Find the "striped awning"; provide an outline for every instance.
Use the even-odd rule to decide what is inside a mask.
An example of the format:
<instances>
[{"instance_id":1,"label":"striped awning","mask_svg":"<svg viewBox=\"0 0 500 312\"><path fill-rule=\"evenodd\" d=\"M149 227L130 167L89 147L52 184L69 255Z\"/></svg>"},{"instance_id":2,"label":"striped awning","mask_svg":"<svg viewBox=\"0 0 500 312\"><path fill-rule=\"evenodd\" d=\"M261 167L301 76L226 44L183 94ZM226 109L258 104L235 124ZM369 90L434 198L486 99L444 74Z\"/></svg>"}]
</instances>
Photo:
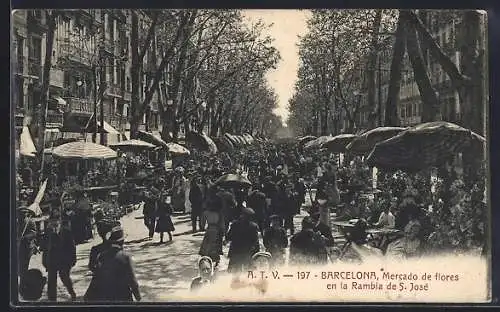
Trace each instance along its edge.
<instances>
[{"instance_id":1,"label":"striped awning","mask_svg":"<svg viewBox=\"0 0 500 312\"><path fill-rule=\"evenodd\" d=\"M448 161L453 157L467 150L476 151L479 157L483 153L486 142L485 138L469 130L452 123L446 122L429 122L412 127L387 140L377 143L367 159L367 163L371 166L375 166L379 168L398 169L412 171L416 171L441 165Z\"/></svg>"},{"instance_id":2,"label":"striped awning","mask_svg":"<svg viewBox=\"0 0 500 312\"><path fill-rule=\"evenodd\" d=\"M90 142L78 141L76 142L72 142L61 145L53 149L52 155L60 158L69 159L108 159L117 158L117 153L109 147Z\"/></svg>"}]
</instances>

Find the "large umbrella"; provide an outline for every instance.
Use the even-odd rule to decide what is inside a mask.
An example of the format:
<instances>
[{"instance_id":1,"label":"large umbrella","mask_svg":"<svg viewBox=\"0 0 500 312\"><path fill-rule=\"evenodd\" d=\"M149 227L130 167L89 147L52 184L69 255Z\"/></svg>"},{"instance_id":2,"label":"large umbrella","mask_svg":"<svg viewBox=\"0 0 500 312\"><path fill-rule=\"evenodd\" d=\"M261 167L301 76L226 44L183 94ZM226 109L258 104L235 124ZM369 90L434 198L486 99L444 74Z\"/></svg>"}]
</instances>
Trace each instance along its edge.
<instances>
[{"instance_id":1,"label":"large umbrella","mask_svg":"<svg viewBox=\"0 0 500 312\"><path fill-rule=\"evenodd\" d=\"M143 141L150 143L156 146L167 148L168 148L167 143L158 135L153 134L153 133L142 131L138 131L138 138Z\"/></svg>"},{"instance_id":2,"label":"large umbrella","mask_svg":"<svg viewBox=\"0 0 500 312\"><path fill-rule=\"evenodd\" d=\"M311 141L316 139L317 138L316 136L308 135L309 136L305 136L298 139L300 145L303 145Z\"/></svg>"},{"instance_id":3,"label":"large umbrella","mask_svg":"<svg viewBox=\"0 0 500 312\"><path fill-rule=\"evenodd\" d=\"M90 142L78 141L64 144L54 148L51 154L56 157L68 159L108 159L117 158L117 153L109 147Z\"/></svg>"},{"instance_id":4,"label":"large umbrella","mask_svg":"<svg viewBox=\"0 0 500 312\"><path fill-rule=\"evenodd\" d=\"M222 151L226 151L230 152L230 151L234 150L234 145L227 139L223 137L219 138L212 138L218 149L218 150Z\"/></svg>"},{"instance_id":5,"label":"large umbrella","mask_svg":"<svg viewBox=\"0 0 500 312\"><path fill-rule=\"evenodd\" d=\"M214 184L222 187L237 188L248 187L252 186L252 184L246 177L236 174L226 174L217 179Z\"/></svg>"},{"instance_id":6,"label":"large umbrella","mask_svg":"<svg viewBox=\"0 0 500 312\"><path fill-rule=\"evenodd\" d=\"M173 154L176 155L190 155L190 151L185 147L179 144L175 143L167 143L168 151Z\"/></svg>"},{"instance_id":7,"label":"large umbrella","mask_svg":"<svg viewBox=\"0 0 500 312\"><path fill-rule=\"evenodd\" d=\"M347 145L354 140L357 136L358 135L350 134L340 134L328 140L321 145L322 148L325 148L334 153L344 153Z\"/></svg>"},{"instance_id":8,"label":"large umbrella","mask_svg":"<svg viewBox=\"0 0 500 312\"><path fill-rule=\"evenodd\" d=\"M428 122L412 127L387 140L377 143L367 159L368 165L383 168L409 170L414 171L441 165L454 156L468 149L477 150L482 153L484 148L474 148L474 146L483 147L486 141L485 138L469 130L452 123L446 122Z\"/></svg>"},{"instance_id":9,"label":"large umbrella","mask_svg":"<svg viewBox=\"0 0 500 312\"><path fill-rule=\"evenodd\" d=\"M189 143L196 147L200 149L205 150L213 154L217 153L217 147L213 141L213 140L203 133L200 133L192 131L186 134L186 141L191 142Z\"/></svg>"},{"instance_id":10,"label":"large umbrella","mask_svg":"<svg viewBox=\"0 0 500 312\"><path fill-rule=\"evenodd\" d=\"M311 149L321 148L323 143L324 143L332 139L333 137L329 135L330 136L321 136L305 144L304 149L308 150Z\"/></svg>"},{"instance_id":11,"label":"large umbrella","mask_svg":"<svg viewBox=\"0 0 500 312\"><path fill-rule=\"evenodd\" d=\"M366 155L370 153L376 143L386 140L398 134L408 128L400 127L378 127L363 133L346 146L346 151L358 155Z\"/></svg>"},{"instance_id":12,"label":"large umbrella","mask_svg":"<svg viewBox=\"0 0 500 312\"><path fill-rule=\"evenodd\" d=\"M248 144L252 144L254 143L254 139L250 134L246 133L247 134L243 134L243 136L248 143Z\"/></svg>"},{"instance_id":13,"label":"large umbrella","mask_svg":"<svg viewBox=\"0 0 500 312\"><path fill-rule=\"evenodd\" d=\"M135 139L130 139L132 140L127 140L119 142L114 144L110 144L110 147L115 147L123 150L127 150L134 149L132 150L143 149L152 149L156 147L155 145L144 141Z\"/></svg>"},{"instance_id":14,"label":"large umbrella","mask_svg":"<svg viewBox=\"0 0 500 312\"><path fill-rule=\"evenodd\" d=\"M238 144L238 140L232 135L228 133L227 133L222 136L233 144L233 146L236 146Z\"/></svg>"}]
</instances>

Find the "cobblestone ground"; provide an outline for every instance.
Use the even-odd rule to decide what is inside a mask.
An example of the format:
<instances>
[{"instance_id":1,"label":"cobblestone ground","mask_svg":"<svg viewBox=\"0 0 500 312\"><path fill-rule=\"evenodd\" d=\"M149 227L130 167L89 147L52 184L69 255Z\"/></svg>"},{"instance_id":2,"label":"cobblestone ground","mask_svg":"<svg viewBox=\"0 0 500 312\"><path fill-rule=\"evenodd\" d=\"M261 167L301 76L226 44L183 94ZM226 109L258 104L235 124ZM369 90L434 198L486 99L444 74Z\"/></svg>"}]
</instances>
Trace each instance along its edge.
<instances>
[{"instance_id":1,"label":"cobblestone ground","mask_svg":"<svg viewBox=\"0 0 500 312\"><path fill-rule=\"evenodd\" d=\"M164 301L170 293L189 288L191 280L197 275L196 265L199 258L198 252L204 233L191 233L190 220L189 215L172 216L175 230L172 242L159 244L159 237L157 233L152 241L146 240L147 231L143 223L141 208L123 217L121 221L125 232L125 249L132 257L137 278L139 283L143 301L150 302ZM71 274L78 300L82 298L90 282L91 277L87 267L90 249L94 245L99 243L101 239L96 236L94 240L77 246L77 262ZM66 301L70 298L62 282L58 279L58 301ZM41 262L41 254L33 256L30 264L30 268L37 268L45 272ZM302 218L308 214L302 210L302 214L295 216L294 223L298 232ZM225 272L228 262L227 257L223 255L220 265L220 270ZM227 244L224 248L224 255L227 255ZM46 292L42 300L46 301ZM309 200L306 205L310 204Z\"/></svg>"}]
</instances>

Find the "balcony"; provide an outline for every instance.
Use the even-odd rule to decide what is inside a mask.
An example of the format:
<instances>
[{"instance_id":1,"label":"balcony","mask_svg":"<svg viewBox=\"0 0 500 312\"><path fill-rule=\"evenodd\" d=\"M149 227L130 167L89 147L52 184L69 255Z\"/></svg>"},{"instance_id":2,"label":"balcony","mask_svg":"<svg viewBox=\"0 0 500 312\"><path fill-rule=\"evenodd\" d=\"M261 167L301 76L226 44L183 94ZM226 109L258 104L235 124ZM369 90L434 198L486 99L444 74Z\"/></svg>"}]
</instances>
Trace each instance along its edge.
<instances>
[{"instance_id":1,"label":"balcony","mask_svg":"<svg viewBox=\"0 0 500 312\"><path fill-rule=\"evenodd\" d=\"M47 112L46 127L49 128L59 128L63 126L64 120L64 116L63 112L55 110L48 110Z\"/></svg>"},{"instance_id":2,"label":"balcony","mask_svg":"<svg viewBox=\"0 0 500 312\"><path fill-rule=\"evenodd\" d=\"M106 52L114 55L115 49L115 41L110 39L106 39L102 44L103 47Z\"/></svg>"},{"instance_id":3,"label":"balcony","mask_svg":"<svg viewBox=\"0 0 500 312\"><path fill-rule=\"evenodd\" d=\"M30 76L34 76L36 78L40 78L42 75L42 67L41 62L40 60L32 59L30 59L28 65L28 73Z\"/></svg>"},{"instance_id":4,"label":"balcony","mask_svg":"<svg viewBox=\"0 0 500 312\"><path fill-rule=\"evenodd\" d=\"M61 58L65 58L71 61L91 67L92 63L93 55L87 51L85 51L80 47L73 44L69 42L64 42L60 44L60 48Z\"/></svg>"},{"instance_id":5,"label":"balcony","mask_svg":"<svg viewBox=\"0 0 500 312\"><path fill-rule=\"evenodd\" d=\"M83 99L71 97L67 97L63 99L67 102L67 106L66 110L71 112L75 112L92 114L94 111L94 102L88 99Z\"/></svg>"},{"instance_id":6,"label":"balcony","mask_svg":"<svg viewBox=\"0 0 500 312\"><path fill-rule=\"evenodd\" d=\"M127 101L131 101L131 93L127 91L124 91L123 94L123 100Z\"/></svg>"},{"instance_id":7,"label":"balcony","mask_svg":"<svg viewBox=\"0 0 500 312\"><path fill-rule=\"evenodd\" d=\"M109 96L116 97L120 97L120 99L123 95L123 91L120 85L114 84L109 84L108 89L107 87L106 94Z\"/></svg>"},{"instance_id":8,"label":"balcony","mask_svg":"<svg viewBox=\"0 0 500 312\"><path fill-rule=\"evenodd\" d=\"M23 73L24 75L24 58L18 58L14 64L13 63L13 67L14 73L22 75Z\"/></svg>"}]
</instances>

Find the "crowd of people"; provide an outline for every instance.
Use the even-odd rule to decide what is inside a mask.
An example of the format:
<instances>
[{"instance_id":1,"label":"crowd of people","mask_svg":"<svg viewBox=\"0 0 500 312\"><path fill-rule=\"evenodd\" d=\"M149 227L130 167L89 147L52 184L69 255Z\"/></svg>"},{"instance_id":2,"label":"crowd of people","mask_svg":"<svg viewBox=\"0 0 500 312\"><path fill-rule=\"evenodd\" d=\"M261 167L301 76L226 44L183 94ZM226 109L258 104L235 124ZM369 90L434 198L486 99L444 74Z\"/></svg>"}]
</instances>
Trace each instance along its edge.
<instances>
[{"instance_id":1,"label":"crowd of people","mask_svg":"<svg viewBox=\"0 0 500 312\"><path fill-rule=\"evenodd\" d=\"M243 272L260 261L270 266L280 266L286 263L286 249L289 248L288 263L316 265L326 264L336 259L341 248L337 244L334 222L341 221L354 223L349 231L338 230L349 241L357 245L372 244L384 254L397 254L406 257L420 256L428 251L439 232L431 220L438 213L436 207L444 202L453 206L462 204L437 183L434 190L423 174L410 174L401 172L379 173L375 189L371 170L360 157L342 159L326 151L305 152L298 144L264 144L247 147L243 150L228 151L213 155L195 151L175 162L173 171L152 171L138 179L120 180L116 205L120 206L142 202L145 231L149 240L158 232L162 243L165 232L172 241L175 228L171 218L174 212L190 214L192 233L204 232L199 251L200 259L199 264L200 276L193 280L191 288L195 290L212 281L218 272L224 245L229 243L229 273ZM50 248L42 243L47 238L37 238L35 225L29 221L30 210L20 208L23 232L20 242L20 276L32 279L40 276L29 269L29 257L38 250L51 255L50 259L44 262L44 266L55 268L49 272L57 272L72 298L76 298L71 282L70 271L75 264L75 245L92 237L92 218L102 242L92 248L89 258L89 269L93 274L92 281L84 297L86 301L128 301L141 299L138 283L135 277L130 256L123 250L124 230L117 219L110 218L101 211L90 215L85 193L77 198L80 214L65 214L61 229L55 228L44 233L59 233L51 241ZM368 241L366 231L368 227L396 229L398 234ZM218 183L217 178L230 173L249 179L250 184L235 180L233 184ZM308 214L302 218L300 230L295 228L294 218L304 211ZM473 228L476 242L484 240L484 232ZM144 158L133 158L136 166L149 167ZM471 182L476 193L481 193L480 179ZM132 170L118 162L119 172ZM472 196L474 201L485 202L481 196ZM305 205L309 197L311 204Z\"/></svg>"}]
</instances>

